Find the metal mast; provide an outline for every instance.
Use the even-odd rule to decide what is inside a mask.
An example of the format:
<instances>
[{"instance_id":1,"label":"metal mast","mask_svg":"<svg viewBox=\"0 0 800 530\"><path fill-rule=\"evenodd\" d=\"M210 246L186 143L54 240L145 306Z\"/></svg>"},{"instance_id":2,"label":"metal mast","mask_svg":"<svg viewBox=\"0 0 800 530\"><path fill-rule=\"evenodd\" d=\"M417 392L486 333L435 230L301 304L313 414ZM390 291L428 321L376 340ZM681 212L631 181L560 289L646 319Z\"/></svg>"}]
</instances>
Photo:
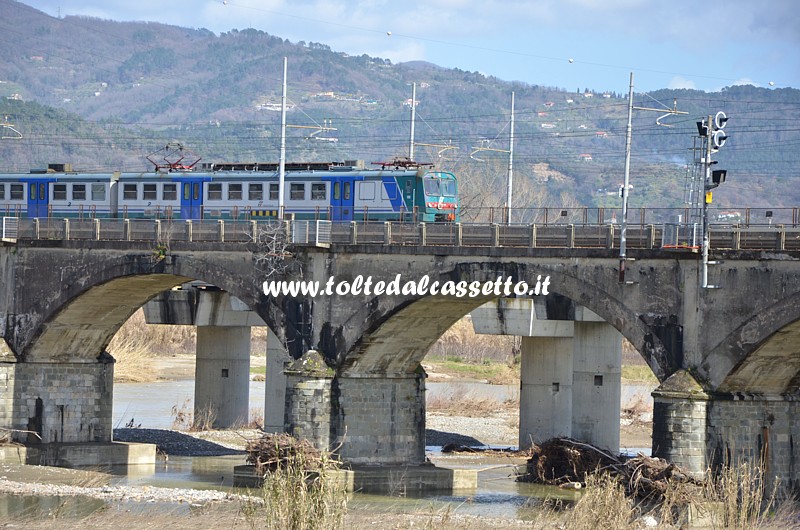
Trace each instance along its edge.
<instances>
[{"instance_id":1,"label":"metal mast","mask_svg":"<svg viewBox=\"0 0 800 530\"><path fill-rule=\"evenodd\" d=\"M622 215L620 237L620 252L619 275L619 282L625 282L626 241L628 200L630 167L631 144L632 138L632 124L634 76L632 71L630 75L628 115L626 134L626 146L624 172L624 180L622 194Z\"/></svg>"},{"instance_id":2,"label":"metal mast","mask_svg":"<svg viewBox=\"0 0 800 530\"><path fill-rule=\"evenodd\" d=\"M512 90L511 99L511 115L510 124L509 147L509 154L507 180L507 198L506 203L507 215L506 219L508 224L511 224L512 201L513 187L513 155L514 141L515 109L515 94Z\"/></svg>"},{"instance_id":3,"label":"metal mast","mask_svg":"<svg viewBox=\"0 0 800 530\"><path fill-rule=\"evenodd\" d=\"M279 196L278 219L283 220L284 216L285 200L284 196L285 180L286 137L286 113L287 91L287 57L284 57L283 66L283 83L282 92L281 115L281 140L279 166L279 187L278 192Z\"/></svg>"},{"instance_id":4,"label":"metal mast","mask_svg":"<svg viewBox=\"0 0 800 530\"><path fill-rule=\"evenodd\" d=\"M416 83L412 83L411 113L410 141L409 148L409 161L414 161L414 154L415 118L416 96Z\"/></svg>"}]
</instances>

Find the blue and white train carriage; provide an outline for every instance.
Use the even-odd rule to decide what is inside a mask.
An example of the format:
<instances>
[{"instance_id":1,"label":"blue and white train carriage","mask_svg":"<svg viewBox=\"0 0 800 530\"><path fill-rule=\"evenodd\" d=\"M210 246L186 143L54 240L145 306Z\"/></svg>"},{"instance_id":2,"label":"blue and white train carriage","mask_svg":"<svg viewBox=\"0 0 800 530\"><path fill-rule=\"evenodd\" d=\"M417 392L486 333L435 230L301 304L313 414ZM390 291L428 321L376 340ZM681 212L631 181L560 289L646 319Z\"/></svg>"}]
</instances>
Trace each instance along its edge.
<instances>
[{"instance_id":1,"label":"blue and white train carriage","mask_svg":"<svg viewBox=\"0 0 800 530\"><path fill-rule=\"evenodd\" d=\"M249 219L278 217L279 177L276 164L204 164L198 169L156 167L156 171L136 173L77 173L68 165L60 164L26 174L0 174L0 215L21 217L92 218ZM426 222L459 220L458 183L452 173L417 167L397 167L365 170L363 163L347 165L325 163L321 164L286 164L284 183L284 213L298 219L327 219L335 221L415 219Z\"/></svg>"}]
</instances>

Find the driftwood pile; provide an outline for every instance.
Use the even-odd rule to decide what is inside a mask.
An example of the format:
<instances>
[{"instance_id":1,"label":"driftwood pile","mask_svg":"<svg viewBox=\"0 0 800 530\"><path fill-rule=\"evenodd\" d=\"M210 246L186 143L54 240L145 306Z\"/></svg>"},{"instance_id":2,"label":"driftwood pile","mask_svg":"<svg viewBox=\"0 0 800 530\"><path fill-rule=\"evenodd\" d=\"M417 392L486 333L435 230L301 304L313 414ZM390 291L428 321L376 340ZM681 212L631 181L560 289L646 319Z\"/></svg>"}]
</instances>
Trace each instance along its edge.
<instances>
[{"instance_id":1,"label":"driftwood pile","mask_svg":"<svg viewBox=\"0 0 800 530\"><path fill-rule=\"evenodd\" d=\"M267 433L260 438L248 442L246 446L247 455L246 460L248 464L255 465L258 472L263 474L286 468L292 465L300 465L303 469L310 470L320 469L324 463L322 455L309 441L295 438L286 433L272 434Z\"/></svg>"},{"instance_id":2,"label":"driftwood pile","mask_svg":"<svg viewBox=\"0 0 800 530\"><path fill-rule=\"evenodd\" d=\"M701 486L700 482L683 472L677 467L660 458L650 457L640 454L631 458L615 455L592 445L568 438L554 438L532 448L532 455L527 461L525 474L518 477L518 481L530 482L568 487L577 483L583 483L587 474L598 472L607 472L622 482L628 495L639 499L657 502L662 500L671 483L686 483Z\"/></svg>"}]
</instances>

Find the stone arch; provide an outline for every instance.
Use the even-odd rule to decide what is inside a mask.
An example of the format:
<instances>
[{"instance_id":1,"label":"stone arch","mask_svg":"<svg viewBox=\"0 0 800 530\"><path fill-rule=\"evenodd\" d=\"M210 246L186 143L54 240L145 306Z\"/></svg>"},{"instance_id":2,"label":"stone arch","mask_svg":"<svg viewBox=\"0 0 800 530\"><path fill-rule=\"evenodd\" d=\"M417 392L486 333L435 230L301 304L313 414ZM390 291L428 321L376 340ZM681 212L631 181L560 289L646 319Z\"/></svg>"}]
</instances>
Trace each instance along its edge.
<instances>
[{"instance_id":1,"label":"stone arch","mask_svg":"<svg viewBox=\"0 0 800 530\"><path fill-rule=\"evenodd\" d=\"M708 381L709 389L727 393L772 394L794 393L800 389L800 293L795 293L760 311L730 333L702 362L703 375Z\"/></svg>"},{"instance_id":2,"label":"stone arch","mask_svg":"<svg viewBox=\"0 0 800 530\"><path fill-rule=\"evenodd\" d=\"M377 303L363 304L350 321L365 323L362 334L350 349L339 355L339 367L343 372L406 373L413 372L431 345L455 322L473 309L496 297L466 298L424 296L399 298L393 306L377 309ZM447 271L428 271L432 281L490 280L502 276L525 280L531 286L535 284L539 275L550 274L558 278L557 284L550 286L552 290L592 310L622 333L641 353L660 381L676 370L679 363L668 351L654 330L613 294L561 267L534 265L516 262L495 262L490 264L484 263L462 263Z\"/></svg>"},{"instance_id":3,"label":"stone arch","mask_svg":"<svg viewBox=\"0 0 800 530\"><path fill-rule=\"evenodd\" d=\"M231 264L223 260L176 254L156 263L150 255L127 256L123 259L118 255L102 254L101 258L84 256L79 264L61 268L61 277L37 288L57 295L38 300L35 293L28 297L28 325L15 335L12 348L21 361L86 361L98 358L119 328L133 313L151 298L172 287L193 280L205 281L226 290L255 310L271 329L279 329L285 322L281 308L274 305L261 292L256 273L249 262L240 259ZM23 279L23 285L32 283Z\"/></svg>"}]
</instances>

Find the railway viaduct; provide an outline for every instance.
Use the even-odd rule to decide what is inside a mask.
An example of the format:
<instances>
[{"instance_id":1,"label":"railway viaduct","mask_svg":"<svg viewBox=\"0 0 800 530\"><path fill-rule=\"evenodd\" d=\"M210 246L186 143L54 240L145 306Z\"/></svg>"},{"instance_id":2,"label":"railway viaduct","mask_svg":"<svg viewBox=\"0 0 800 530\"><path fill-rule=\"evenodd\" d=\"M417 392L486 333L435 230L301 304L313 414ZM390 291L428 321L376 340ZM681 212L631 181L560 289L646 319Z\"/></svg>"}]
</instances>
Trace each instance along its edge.
<instances>
[{"instance_id":1,"label":"railway viaduct","mask_svg":"<svg viewBox=\"0 0 800 530\"><path fill-rule=\"evenodd\" d=\"M105 349L120 326L139 308L164 291L196 279L216 286L245 303L271 328L290 354L285 393L285 429L325 447L338 447L344 461L372 464L415 464L424 462L424 372L419 365L429 348L457 319L498 296L493 293L473 297L401 295L267 296L262 287L268 273L257 265L253 249L243 242L174 240L168 246L128 237L123 240L21 237L0 247L0 427L14 430L16 439L29 443L106 443L112 440L111 408L114 360ZM290 246L280 278L338 282L370 277L375 281L410 280L493 282L500 277L533 284L548 276L550 296L542 299L548 319L571 319L577 305L590 309L628 339L643 356L661 383L655 393L653 452L697 472L738 453L766 459L770 472L792 485L800 478L798 391L800 383L800 252L773 247L773 235L766 250L713 250L715 290L700 288L701 266L697 253L629 247L626 282L620 284L618 252L611 248L545 248L531 245L450 246L425 244L398 244L345 242L325 248L311 245Z\"/></svg>"}]
</instances>

